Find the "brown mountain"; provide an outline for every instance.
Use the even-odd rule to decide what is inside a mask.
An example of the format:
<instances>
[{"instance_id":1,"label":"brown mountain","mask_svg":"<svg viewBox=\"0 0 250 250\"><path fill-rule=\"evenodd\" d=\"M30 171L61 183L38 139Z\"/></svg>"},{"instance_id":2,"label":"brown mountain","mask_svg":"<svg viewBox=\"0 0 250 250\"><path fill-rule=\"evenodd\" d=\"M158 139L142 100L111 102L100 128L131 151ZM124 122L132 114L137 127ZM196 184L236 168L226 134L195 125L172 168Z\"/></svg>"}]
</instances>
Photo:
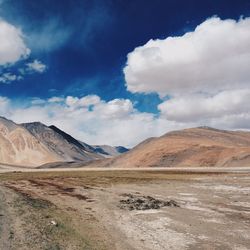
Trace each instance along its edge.
<instances>
[{"instance_id":1,"label":"brown mountain","mask_svg":"<svg viewBox=\"0 0 250 250\"><path fill-rule=\"evenodd\" d=\"M69 135L54 126L48 127L43 124L38 122L21 124L17 124L5 118L0 117L0 163L5 164L23 166L39 166L43 164L55 162L74 162L78 161L85 163L95 160L104 158L104 157L96 153L93 147L86 144L83 145Z\"/></svg>"},{"instance_id":2,"label":"brown mountain","mask_svg":"<svg viewBox=\"0 0 250 250\"><path fill-rule=\"evenodd\" d=\"M130 151L107 162L106 166L127 168L134 167L197 167L216 166L220 167L225 166L250 166L250 132L234 131L227 131L214 129L206 127L200 127L198 128L186 129L184 130L171 132L157 138L151 138L141 143Z\"/></svg>"},{"instance_id":3,"label":"brown mountain","mask_svg":"<svg viewBox=\"0 0 250 250\"><path fill-rule=\"evenodd\" d=\"M58 161L61 159L58 155L51 151L35 137L26 129L22 126L18 125L13 122L2 117L0 117L0 163L13 165L32 166L39 165L48 162Z\"/></svg>"}]
</instances>

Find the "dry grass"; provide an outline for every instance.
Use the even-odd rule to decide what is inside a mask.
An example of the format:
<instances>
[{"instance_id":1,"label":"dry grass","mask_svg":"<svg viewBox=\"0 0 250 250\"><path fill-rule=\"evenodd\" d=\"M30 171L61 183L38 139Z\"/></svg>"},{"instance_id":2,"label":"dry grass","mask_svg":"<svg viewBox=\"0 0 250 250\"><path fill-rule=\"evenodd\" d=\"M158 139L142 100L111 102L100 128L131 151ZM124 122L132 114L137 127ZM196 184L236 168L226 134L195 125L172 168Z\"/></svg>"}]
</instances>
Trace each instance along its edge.
<instances>
[{"instance_id":1,"label":"dry grass","mask_svg":"<svg viewBox=\"0 0 250 250\"><path fill-rule=\"evenodd\" d=\"M158 170L154 171L148 170L123 170L95 171L87 170L82 171L81 170L77 171L68 171L30 172L16 172L6 173L0 174L0 181L21 180L27 180L59 178L64 179L73 178L92 183L101 184L120 183L137 182L141 182L153 180L188 180L197 177L205 176L224 175L230 175L230 173L222 172L210 172L198 171L194 172L186 171L170 171Z\"/></svg>"}]
</instances>

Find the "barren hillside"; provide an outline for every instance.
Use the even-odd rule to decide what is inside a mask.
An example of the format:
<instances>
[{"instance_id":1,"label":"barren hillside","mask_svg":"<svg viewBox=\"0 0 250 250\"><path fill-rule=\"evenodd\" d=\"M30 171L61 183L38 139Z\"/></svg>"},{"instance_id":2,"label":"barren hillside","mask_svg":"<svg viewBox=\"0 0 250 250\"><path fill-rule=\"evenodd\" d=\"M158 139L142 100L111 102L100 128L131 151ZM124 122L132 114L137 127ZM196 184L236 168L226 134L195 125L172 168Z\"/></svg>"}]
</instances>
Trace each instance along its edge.
<instances>
[{"instance_id":1,"label":"barren hillside","mask_svg":"<svg viewBox=\"0 0 250 250\"><path fill-rule=\"evenodd\" d=\"M5 118L0 117L0 163L4 164L31 167L36 167L47 163L64 162L73 162L78 161L84 163L103 158L103 156L97 154L91 146L85 147L72 137L64 132L55 127L50 127L38 122L22 124L17 124Z\"/></svg>"},{"instance_id":2,"label":"barren hillside","mask_svg":"<svg viewBox=\"0 0 250 250\"><path fill-rule=\"evenodd\" d=\"M86 162L103 158L103 157L94 152L94 149L90 146L86 144L84 146L77 141L76 139L54 126L49 127L39 122L35 122L31 123L25 123L21 125L24 127L51 151L58 155L62 161L79 161Z\"/></svg>"},{"instance_id":3,"label":"barren hillside","mask_svg":"<svg viewBox=\"0 0 250 250\"><path fill-rule=\"evenodd\" d=\"M128 152L116 158L109 161L105 166L118 167L184 167L213 166L250 166L250 132L230 131L219 130L206 127L200 127L198 128L186 129L184 130L171 132L157 138L151 138L143 142Z\"/></svg>"},{"instance_id":4,"label":"barren hillside","mask_svg":"<svg viewBox=\"0 0 250 250\"><path fill-rule=\"evenodd\" d=\"M60 157L52 152L27 130L23 127L18 125L11 121L4 118L0 117L0 162L6 164L28 166L32 166L39 165L48 162L60 161Z\"/></svg>"}]
</instances>

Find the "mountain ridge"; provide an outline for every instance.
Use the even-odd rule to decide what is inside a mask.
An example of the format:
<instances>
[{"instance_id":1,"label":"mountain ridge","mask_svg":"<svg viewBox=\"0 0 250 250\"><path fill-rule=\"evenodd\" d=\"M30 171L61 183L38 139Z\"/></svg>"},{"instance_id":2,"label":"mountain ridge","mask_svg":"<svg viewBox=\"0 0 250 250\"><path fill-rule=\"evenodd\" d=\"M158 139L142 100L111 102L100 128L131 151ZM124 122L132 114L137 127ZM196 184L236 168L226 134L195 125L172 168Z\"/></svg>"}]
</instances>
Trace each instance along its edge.
<instances>
[{"instance_id":1,"label":"mountain ridge","mask_svg":"<svg viewBox=\"0 0 250 250\"><path fill-rule=\"evenodd\" d=\"M34 167L52 165L56 168L62 162L66 166L68 162L70 166L82 166L90 164L94 161L93 166L106 167L134 168L147 167L205 167L250 166L250 132L246 131L238 131L222 130L205 126L174 131L169 132L159 137L152 137L145 140L130 150L120 146L114 147L106 145L90 145L76 139L70 135L53 125L47 126L40 122L34 122L18 124L4 117L0 117L0 163L12 165Z\"/></svg>"},{"instance_id":2,"label":"mountain ridge","mask_svg":"<svg viewBox=\"0 0 250 250\"><path fill-rule=\"evenodd\" d=\"M126 151L125 147L114 147L106 145L106 151L98 152L97 147L100 148L104 146L92 146L84 142L79 141L67 133L55 126L54 125L48 126L40 122L31 122L18 124L4 117L0 117L0 164L31 167L36 167L43 165L54 163L53 165L57 165L61 162L64 163L71 162L69 163L76 162L78 166L81 164L86 165L86 163L106 158L115 156L120 154L119 150Z\"/></svg>"},{"instance_id":3,"label":"mountain ridge","mask_svg":"<svg viewBox=\"0 0 250 250\"><path fill-rule=\"evenodd\" d=\"M77 161L86 162L94 160L101 159L102 157L94 153L95 152L88 151L73 137L54 126L47 126L39 122L32 122L30 123L22 123L21 126L23 126L40 141L44 144L53 152L60 156L61 161Z\"/></svg>"}]
</instances>

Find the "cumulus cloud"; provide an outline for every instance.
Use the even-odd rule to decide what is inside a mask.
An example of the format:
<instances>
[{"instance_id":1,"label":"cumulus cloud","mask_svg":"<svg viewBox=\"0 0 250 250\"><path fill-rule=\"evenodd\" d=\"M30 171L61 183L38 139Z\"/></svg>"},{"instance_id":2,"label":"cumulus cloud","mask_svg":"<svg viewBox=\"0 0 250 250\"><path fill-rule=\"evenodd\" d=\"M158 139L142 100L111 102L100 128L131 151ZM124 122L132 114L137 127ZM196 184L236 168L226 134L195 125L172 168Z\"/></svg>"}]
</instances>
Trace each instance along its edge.
<instances>
[{"instance_id":1,"label":"cumulus cloud","mask_svg":"<svg viewBox=\"0 0 250 250\"><path fill-rule=\"evenodd\" d=\"M81 98L70 96L69 95L66 99L66 104L70 107L74 108L89 107L89 106L99 104L101 101L100 97L96 95L88 95L86 96Z\"/></svg>"},{"instance_id":2,"label":"cumulus cloud","mask_svg":"<svg viewBox=\"0 0 250 250\"><path fill-rule=\"evenodd\" d=\"M131 101L127 99L115 99L108 102L101 100L99 96L95 95L89 95L81 98L75 97L70 96L66 97L65 102L68 107L72 110L82 109L84 108L88 110L93 110L95 114L99 116L99 117L108 118L108 119L112 118L116 119L117 118L121 119L125 118L134 111L133 105Z\"/></svg>"},{"instance_id":3,"label":"cumulus cloud","mask_svg":"<svg viewBox=\"0 0 250 250\"><path fill-rule=\"evenodd\" d=\"M153 113L140 112L136 109L131 101L127 99L116 99L109 101L105 101L95 95L91 95L80 98L72 96L68 97L54 97L47 99L33 98L27 103L21 107L15 105L16 102L4 97L0 97L0 115L11 119L19 123L23 122L40 121L48 125L54 124L68 133L81 140L90 144L99 144L122 145L130 147L134 146L143 140L153 136L159 136L169 131L204 125L225 129L250 129L250 112L248 108L250 104L250 90L238 90L237 92L231 91L227 91L220 93L215 96L208 96L198 95L173 99L162 103L159 107L161 110L161 115L156 117Z\"/></svg>"},{"instance_id":4,"label":"cumulus cloud","mask_svg":"<svg viewBox=\"0 0 250 250\"><path fill-rule=\"evenodd\" d=\"M113 119L125 119L133 113L134 111L133 105L131 101L127 99L115 99L108 102L102 102L97 105L94 106L94 111L100 116L108 119L112 118Z\"/></svg>"},{"instance_id":5,"label":"cumulus cloud","mask_svg":"<svg viewBox=\"0 0 250 250\"><path fill-rule=\"evenodd\" d=\"M127 64L124 70L127 88L131 92L141 92L146 93L157 92L164 101L158 107L161 119L178 124L185 124L186 127L191 127L203 125L226 129L250 129L250 73L250 18L242 18L237 21L229 19L223 20L217 17L213 17L208 19L196 27L194 31L187 33L182 36L175 37L171 37L161 40L151 40L141 47L137 47L134 51L128 54Z\"/></svg>"},{"instance_id":6,"label":"cumulus cloud","mask_svg":"<svg viewBox=\"0 0 250 250\"><path fill-rule=\"evenodd\" d=\"M27 47L23 39L23 35L21 30L10 24L0 19L0 65L6 65L4 64L14 63L23 58L24 58L28 57L30 53L30 49L28 48Z\"/></svg>"},{"instance_id":7,"label":"cumulus cloud","mask_svg":"<svg viewBox=\"0 0 250 250\"><path fill-rule=\"evenodd\" d=\"M195 30L178 37L169 37L165 39L151 40L141 47L137 47L134 51L128 54L127 64L124 70L125 77L128 90L132 92L145 92L143 93L156 92L162 96L196 92L200 91L213 93L224 90L242 88L248 87L250 82L250 18L241 19L237 21L229 19L223 20L217 17L212 17L197 26Z\"/></svg>"},{"instance_id":8,"label":"cumulus cloud","mask_svg":"<svg viewBox=\"0 0 250 250\"><path fill-rule=\"evenodd\" d=\"M29 58L31 51L27 46L24 41L24 35L20 29L5 21L0 18L0 66L4 66L0 73L0 83L9 83L23 79L23 75L27 74L36 73L43 73L47 67L42 63L38 60L34 60L34 61L26 64L24 68L20 68L18 73L13 73L9 72L9 68L13 65L20 60Z\"/></svg>"},{"instance_id":9,"label":"cumulus cloud","mask_svg":"<svg viewBox=\"0 0 250 250\"><path fill-rule=\"evenodd\" d=\"M0 98L0 115L1 115L20 123L23 122L40 121L48 125L53 124L71 134L75 137L85 142L92 144L99 144L122 145L131 147L151 136L158 136L174 128L183 128L184 124L168 121L165 119L157 118L151 113L142 113L135 109L131 101L126 99L115 99L107 102L95 95L91 95L80 98L76 97L65 97L62 101L62 97L58 97L59 102L57 102L57 97L53 97L53 101L49 99L44 100L39 98L32 98L29 103L24 105L23 107L15 106L15 102L4 97ZM6 105L1 105L3 102Z\"/></svg>"},{"instance_id":10,"label":"cumulus cloud","mask_svg":"<svg viewBox=\"0 0 250 250\"><path fill-rule=\"evenodd\" d=\"M46 65L39 61L40 60L35 59L33 62L29 63L26 64L27 68L26 69L27 72L31 72L32 74L32 72L43 73L46 69L47 68Z\"/></svg>"},{"instance_id":11,"label":"cumulus cloud","mask_svg":"<svg viewBox=\"0 0 250 250\"><path fill-rule=\"evenodd\" d=\"M203 122L207 119L216 119L230 116L231 115L243 115L250 114L250 89L241 89L239 90L231 90L223 91L215 95L194 94L188 95L184 95L175 97L160 104L158 107L162 114L166 119L181 122Z\"/></svg>"}]
</instances>

